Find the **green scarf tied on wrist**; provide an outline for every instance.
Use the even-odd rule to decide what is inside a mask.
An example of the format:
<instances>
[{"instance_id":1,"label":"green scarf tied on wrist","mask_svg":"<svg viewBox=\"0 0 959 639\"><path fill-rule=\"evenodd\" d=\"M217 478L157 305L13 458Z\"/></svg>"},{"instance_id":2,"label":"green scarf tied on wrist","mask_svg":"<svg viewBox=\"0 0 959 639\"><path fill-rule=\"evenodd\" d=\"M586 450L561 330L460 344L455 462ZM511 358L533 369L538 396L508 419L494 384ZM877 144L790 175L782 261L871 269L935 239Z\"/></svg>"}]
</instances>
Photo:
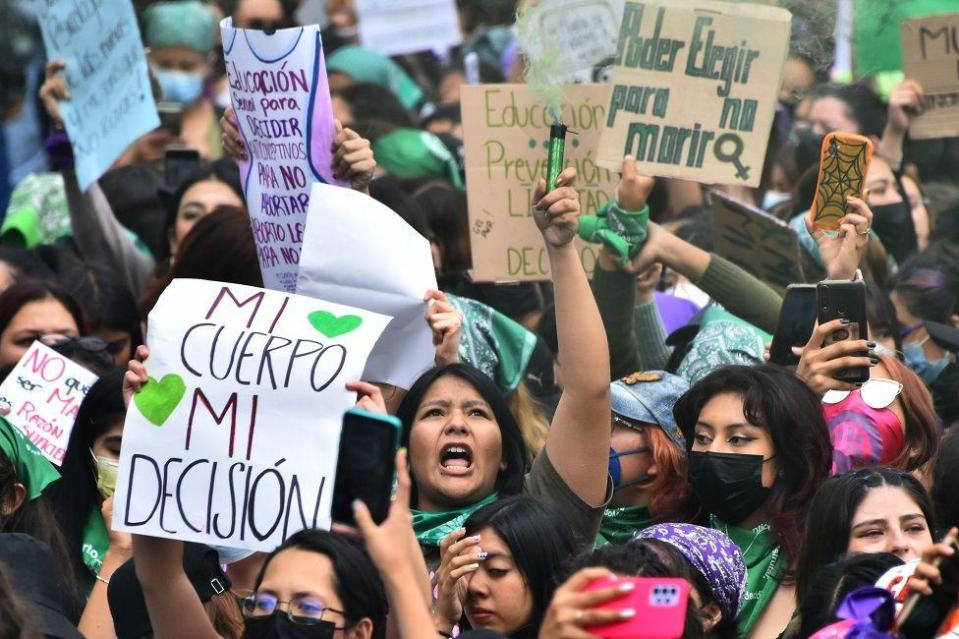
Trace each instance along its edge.
<instances>
[{"instance_id":1,"label":"green scarf tied on wrist","mask_svg":"<svg viewBox=\"0 0 959 639\"><path fill-rule=\"evenodd\" d=\"M627 211L621 208L614 198L599 208L596 215L585 215L580 217L578 233L583 240L592 243L602 243L615 252L623 266L640 252L648 236L649 207L645 205L641 211Z\"/></svg>"},{"instance_id":2,"label":"green scarf tied on wrist","mask_svg":"<svg viewBox=\"0 0 959 639\"><path fill-rule=\"evenodd\" d=\"M607 508L603 516L595 545L599 547L612 544L619 545L627 543L639 532L650 526L654 523L648 508L643 506L635 507Z\"/></svg>"},{"instance_id":3,"label":"green scarf tied on wrist","mask_svg":"<svg viewBox=\"0 0 959 639\"><path fill-rule=\"evenodd\" d=\"M763 523L750 530L730 525L711 514L710 519L710 527L724 533L740 548L747 570L747 578L745 591L737 620L740 633L745 637L760 618L779 587L787 563L785 555L777 544L773 530L768 523Z\"/></svg>"},{"instance_id":4,"label":"green scarf tied on wrist","mask_svg":"<svg viewBox=\"0 0 959 639\"><path fill-rule=\"evenodd\" d=\"M435 512L428 512L415 509L411 509L412 514L414 531L420 544L428 546L439 546L445 537L455 530L459 529L472 514L481 508L496 501L499 495L495 492L482 500L464 508Z\"/></svg>"}]
</instances>

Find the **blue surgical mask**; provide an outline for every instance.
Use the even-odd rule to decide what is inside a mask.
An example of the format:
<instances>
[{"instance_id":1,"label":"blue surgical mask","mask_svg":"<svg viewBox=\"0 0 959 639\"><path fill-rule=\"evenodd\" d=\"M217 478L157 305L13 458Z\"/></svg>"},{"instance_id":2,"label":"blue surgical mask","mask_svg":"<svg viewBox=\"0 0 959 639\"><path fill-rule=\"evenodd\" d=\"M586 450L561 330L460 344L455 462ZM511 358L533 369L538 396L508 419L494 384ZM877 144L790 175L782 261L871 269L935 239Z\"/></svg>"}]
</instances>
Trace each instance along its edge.
<instances>
[{"instance_id":1,"label":"blue surgical mask","mask_svg":"<svg viewBox=\"0 0 959 639\"><path fill-rule=\"evenodd\" d=\"M622 480L622 471L619 457L630 455L650 453L650 449L645 447L620 451L610 448L609 459L609 472L613 485L614 491L627 487L647 482L651 478L650 475L643 475L635 480L623 483Z\"/></svg>"},{"instance_id":2,"label":"blue surgical mask","mask_svg":"<svg viewBox=\"0 0 959 639\"><path fill-rule=\"evenodd\" d=\"M931 362L927 359L922 347L930 339L928 336L924 339L908 343L903 345L904 362L927 384L934 382L942 371L948 366L950 362L949 358L945 356L938 360Z\"/></svg>"},{"instance_id":3,"label":"blue surgical mask","mask_svg":"<svg viewBox=\"0 0 959 639\"><path fill-rule=\"evenodd\" d=\"M164 100L184 104L191 104L200 97L203 87L203 74L198 72L180 72L154 68L153 72L162 90Z\"/></svg>"}]
</instances>

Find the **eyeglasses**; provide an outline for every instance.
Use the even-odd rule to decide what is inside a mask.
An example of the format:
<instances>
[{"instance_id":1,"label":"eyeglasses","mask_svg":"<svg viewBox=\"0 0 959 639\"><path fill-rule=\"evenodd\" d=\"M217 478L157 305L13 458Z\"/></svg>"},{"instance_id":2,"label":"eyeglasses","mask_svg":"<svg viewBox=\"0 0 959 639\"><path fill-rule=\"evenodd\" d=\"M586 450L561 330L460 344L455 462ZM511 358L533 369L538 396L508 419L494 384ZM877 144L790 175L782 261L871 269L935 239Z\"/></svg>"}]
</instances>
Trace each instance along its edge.
<instances>
[{"instance_id":1,"label":"eyeglasses","mask_svg":"<svg viewBox=\"0 0 959 639\"><path fill-rule=\"evenodd\" d=\"M880 410L891 405L903 390L903 385L893 380L880 378L867 380L860 388L859 393L864 403L873 409ZM822 403L831 405L840 403L850 395L850 391L828 390L822 398Z\"/></svg>"},{"instance_id":2,"label":"eyeglasses","mask_svg":"<svg viewBox=\"0 0 959 639\"><path fill-rule=\"evenodd\" d=\"M301 625L314 625L326 620L322 618L326 612L331 612L346 616L343 612L326 606L322 601L315 597L307 596L299 596L287 601L281 601L275 595L260 592L252 594L242 600L242 609L245 617L264 617L274 614L282 603L287 605L286 614L291 622Z\"/></svg>"},{"instance_id":3,"label":"eyeglasses","mask_svg":"<svg viewBox=\"0 0 959 639\"><path fill-rule=\"evenodd\" d=\"M122 339L109 342L98 337L92 336L77 337L58 334L44 334L37 338L46 346L56 349L64 355L69 355L66 351L74 352L78 349L91 353L107 352L111 355L115 355L121 351L126 340Z\"/></svg>"}]
</instances>

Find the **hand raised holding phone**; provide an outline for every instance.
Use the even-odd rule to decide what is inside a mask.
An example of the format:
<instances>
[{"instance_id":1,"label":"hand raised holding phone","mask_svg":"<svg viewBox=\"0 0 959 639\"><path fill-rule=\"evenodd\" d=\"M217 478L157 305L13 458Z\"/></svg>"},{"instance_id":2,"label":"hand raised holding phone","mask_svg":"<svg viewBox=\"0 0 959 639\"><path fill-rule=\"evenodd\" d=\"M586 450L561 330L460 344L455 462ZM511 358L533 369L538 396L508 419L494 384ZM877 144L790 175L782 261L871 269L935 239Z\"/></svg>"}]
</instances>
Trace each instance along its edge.
<instances>
[{"instance_id":1,"label":"hand raised holding phone","mask_svg":"<svg viewBox=\"0 0 959 639\"><path fill-rule=\"evenodd\" d=\"M837 341L831 344L825 345L827 340L833 335L848 329L850 323L837 319L826 323L817 325L808 343L802 348L793 348L793 352L801 357L796 372L817 395L822 396L829 390L854 390L859 386L854 382L844 381L838 378L845 370L864 368L868 369L878 364L879 360L874 350L876 343L862 339Z\"/></svg>"}]
</instances>

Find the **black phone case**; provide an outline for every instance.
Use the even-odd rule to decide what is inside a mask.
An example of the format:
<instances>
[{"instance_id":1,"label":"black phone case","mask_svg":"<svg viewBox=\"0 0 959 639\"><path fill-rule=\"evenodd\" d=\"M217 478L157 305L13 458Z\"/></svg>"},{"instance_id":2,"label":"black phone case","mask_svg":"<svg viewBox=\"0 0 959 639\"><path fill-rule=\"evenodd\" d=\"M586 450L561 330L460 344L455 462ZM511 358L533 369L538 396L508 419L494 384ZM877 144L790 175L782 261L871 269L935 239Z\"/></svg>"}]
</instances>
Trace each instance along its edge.
<instances>
[{"instance_id":1,"label":"black phone case","mask_svg":"<svg viewBox=\"0 0 959 639\"><path fill-rule=\"evenodd\" d=\"M791 284L787 288L774 335L770 347L770 362L784 366L796 366L800 359L791 350L793 346L805 346L812 334L816 318L816 293L814 285L800 284Z\"/></svg>"},{"instance_id":2,"label":"black phone case","mask_svg":"<svg viewBox=\"0 0 959 639\"><path fill-rule=\"evenodd\" d=\"M396 429L387 422L368 420L353 416L354 421L345 422L340 441L339 458L331 510L331 517L334 522L355 526L352 505L353 499L359 499L366 504L374 521L379 524L388 517L393 481L393 464L396 448ZM345 460L351 464L352 468L342 468L341 463Z\"/></svg>"},{"instance_id":3,"label":"black phone case","mask_svg":"<svg viewBox=\"0 0 959 639\"><path fill-rule=\"evenodd\" d=\"M834 281L828 280L819 283L817 287L817 310L819 325L838 319L845 319L849 321L844 337L839 333L834 333L825 339L824 347L842 340L854 340L867 339L868 331L865 298L865 284L861 281ZM834 377L839 380L860 385L869 379L869 367L845 369Z\"/></svg>"}]
</instances>

